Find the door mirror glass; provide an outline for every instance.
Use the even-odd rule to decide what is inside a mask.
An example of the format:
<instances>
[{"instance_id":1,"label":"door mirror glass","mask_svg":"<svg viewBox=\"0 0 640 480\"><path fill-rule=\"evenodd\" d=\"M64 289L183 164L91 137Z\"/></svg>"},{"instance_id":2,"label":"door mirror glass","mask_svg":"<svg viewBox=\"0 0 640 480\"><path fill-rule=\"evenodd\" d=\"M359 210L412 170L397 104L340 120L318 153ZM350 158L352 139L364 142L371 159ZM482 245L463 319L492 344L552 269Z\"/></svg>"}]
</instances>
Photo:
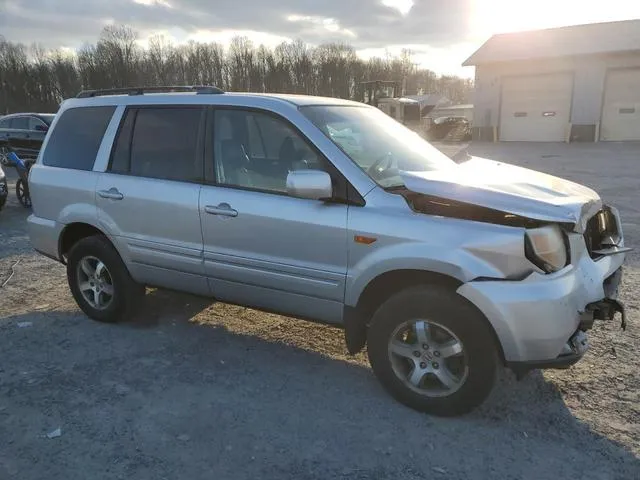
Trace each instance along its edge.
<instances>
[{"instance_id":1,"label":"door mirror glass","mask_svg":"<svg viewBox=\"0 0 640 480\"><path fill-rule=\"evenodd\" d=\"M332 181L330 175L326 172L319 170L297 170L289 173L287 177L286 184L287 193L293 197L317 200L323 200L330 199L333 195Z\"/></svg>"}]
</instances>

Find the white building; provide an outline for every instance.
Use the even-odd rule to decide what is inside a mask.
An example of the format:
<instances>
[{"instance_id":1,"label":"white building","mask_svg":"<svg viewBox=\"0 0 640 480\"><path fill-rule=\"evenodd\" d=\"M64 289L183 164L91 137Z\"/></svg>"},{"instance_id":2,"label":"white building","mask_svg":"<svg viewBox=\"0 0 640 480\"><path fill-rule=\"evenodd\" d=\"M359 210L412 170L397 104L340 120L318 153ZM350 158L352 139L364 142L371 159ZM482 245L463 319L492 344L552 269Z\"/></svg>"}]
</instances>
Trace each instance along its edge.
<instances>
[{"instance_id":1,"label":"white building","mask_svg":"<svg viewBox=\"0 0 640 480\"><path fill-rule=\"evenodd\" d=\"M463 65L475 65L474 139L508 141L617 141L640 140L640 20L625 21L575 26L543 30L495 35L477 50Z\"/></svg>"}]
</instances>

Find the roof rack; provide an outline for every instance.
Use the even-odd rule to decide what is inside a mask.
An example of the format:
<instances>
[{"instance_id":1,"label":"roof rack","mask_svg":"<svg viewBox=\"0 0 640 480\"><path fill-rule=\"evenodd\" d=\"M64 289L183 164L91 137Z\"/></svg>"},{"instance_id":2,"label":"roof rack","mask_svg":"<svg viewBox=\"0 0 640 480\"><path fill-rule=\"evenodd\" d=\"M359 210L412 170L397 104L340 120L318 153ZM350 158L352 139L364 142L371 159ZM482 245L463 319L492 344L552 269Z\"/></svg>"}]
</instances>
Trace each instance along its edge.
<instances>
[{"instance_id":1,"label":"roof rack","mask_svg":"<svg viewBox=\"0 0 640 480\"><path fill-rule=\"evenodd\" d=\"M82 90L75 98L88 98L100 96L117 95L142 95L146 93L163 93L186 92L194 92L197 94L221 94L226 93L221 89L214 86L154 86L150 87L133 87L93 90Z\"/></svg>"}]
</instances>

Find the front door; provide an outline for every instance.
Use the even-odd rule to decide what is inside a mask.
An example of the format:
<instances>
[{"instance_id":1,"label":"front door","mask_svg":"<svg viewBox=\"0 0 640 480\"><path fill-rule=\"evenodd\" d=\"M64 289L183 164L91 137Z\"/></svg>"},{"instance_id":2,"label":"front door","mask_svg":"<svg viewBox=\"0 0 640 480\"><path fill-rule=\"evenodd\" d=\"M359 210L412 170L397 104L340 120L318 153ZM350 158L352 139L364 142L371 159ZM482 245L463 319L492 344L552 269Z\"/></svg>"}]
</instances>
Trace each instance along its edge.
<instances>
[{"instance_id":1,"label":"front door","mask_svg":"<svg viewBox=\"0 0 640 480\"><path fill-rule=\"evenodd\" d=\"M202 236L198 204L203 174L202 161L202 136L205 112L205 107L154 107L127 108L107 171L101 174L98 181L96 197L100 221L106 230L113 234L125 257L133 277L139 281L150 285L208 295L209 291L204 274L202 251Z\"/></svg>"},{"instance_id":2,"label":"front door","mask_svg":"<svg viewBox=\"0 0 640 480\"><path fill-rule=\"evenodd\" d=\"M29 116L17 116L10 119L10 131L8 135L9 145L23 161L27 157L33 156L30 147Z\"/></svg>"},{"instance_id":3,"label":"front door","mask_svg":"<svg viewBox=\"0 0 640 480\"><path fill-rule=\"evenodd\" d=\"M301 135L283 120L266 113L233 109L217 109L214 114L214 130L205 160L215 171L216 184L203 186L200 201L204 247L204 265L213 295L221 300L291 315L331 322L341 322L347 264L347 205L289 197L286 193L286 177L290 170L306 168L313 169L327 169L327 161L303 139Z\"/></svg>"}]
</instances>

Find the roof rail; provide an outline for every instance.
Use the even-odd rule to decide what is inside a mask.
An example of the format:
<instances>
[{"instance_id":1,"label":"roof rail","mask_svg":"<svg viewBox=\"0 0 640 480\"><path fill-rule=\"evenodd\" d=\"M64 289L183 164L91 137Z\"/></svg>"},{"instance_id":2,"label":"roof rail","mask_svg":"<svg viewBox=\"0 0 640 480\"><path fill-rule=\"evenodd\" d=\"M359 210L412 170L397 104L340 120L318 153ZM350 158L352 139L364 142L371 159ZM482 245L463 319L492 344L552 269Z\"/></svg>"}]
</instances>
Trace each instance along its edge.
<instances>
[{"instance_id":1,"label":"roof rail","mask_svg":"<svg viewBox=\"0 0 640 480\"><path fill-rule=\"evenodd\" d=\"M215 86L153 86L149 87L131 87L107 89L95 90L82 90L75 98L88 98L100 96L117 95L142 95L146 93L161 93L184 92L194 92L197 94L221 94L226 92Z\"/></svg>"}]
</instances>

